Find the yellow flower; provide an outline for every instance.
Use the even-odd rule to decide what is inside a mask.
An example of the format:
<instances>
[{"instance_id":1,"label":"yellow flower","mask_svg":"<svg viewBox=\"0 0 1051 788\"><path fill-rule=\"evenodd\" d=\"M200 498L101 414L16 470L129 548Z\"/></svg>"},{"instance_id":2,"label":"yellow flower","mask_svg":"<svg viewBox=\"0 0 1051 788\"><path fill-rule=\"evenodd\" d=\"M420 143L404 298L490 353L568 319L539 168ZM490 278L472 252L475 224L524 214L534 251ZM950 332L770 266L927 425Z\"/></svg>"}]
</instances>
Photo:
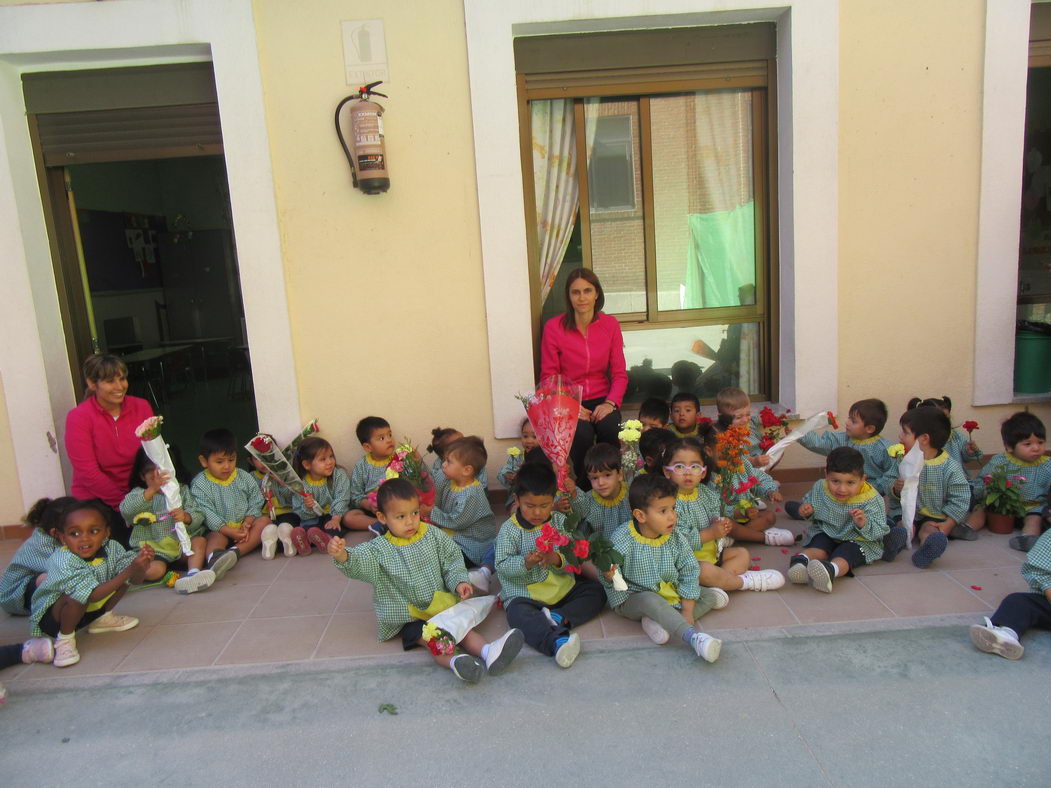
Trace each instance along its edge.
<instances>
[{"instance_id":1,"label":"yellow flower","mask_svg":"<svg viewBox=\"0 0 1051 788\"><path fill-rule=\"evenodd\" d=\"M513 446L507 449L507 454L513 457L517 457L521 456L522 452L521 447Z\"/></svg>"},{"instance_id":2,"label":"yellow flower","mask_svg":"<svg viewBox=\"0 0 1051 788\"><path fill-rule=\"evenodd\" d=\"M385 471L385 478L389 480L389 479L398 478L399 474L398 472L389 467Z\"/></svg>"},{"instance_id":3,"label":"yellow flower","mask_svg":"<svg viewBox=\"0 0 1051 788\"><path fill-rule=\"evenodd\" d=\"M639 440L641 436L641 432L637 429L627 428L621 430L618 434L619 439L626 442L634 442Z\"/></svg>"},{"instance_id":4,"label":"yellow flower","mask_svg":"<svg viewBox=\"0 0 1051 788\"><path fill-rule=\"evenodd\" d=\"M623 428L641 431L643 426L640 420L631 419L625 422L622 426Z\"/></svg>"},{"instance_id":5,"label":"yellow flower","mask_svg":"<svg viewBox=\"0 0 1051 788\"><path fill-rule=\"evenodd\" d=\"M888 447L887 451L889 456L900 459L904 456L905 452L903 444L897 443Z\"/></svg>"},{"instance_id":6,"label":"yellow flower","mask_svg":"<svg viewBox=\"0 0 1051 788\"><path fill-rule=\"evenodd\" d=\"M429 641L438 636L440 631L439 627L428 621L423 626L422 634L424 641Z\"/></svg>"},{"instance_id":7,"label":"yellow flower","mask_svg":"<svg viewBox=\"0 0 1051 788\"><path fill-rule=\"evenodd\" d=\"M404 443L397 446L396 452L401 453L410 454L413 452L413 448L409 443Z\"/></svg>"},{"instance_id":8,"label":"yellow flower","mask_svg":"<svg viewBox=\"0 0 1051 788\"><path fill-rule=\"evenodd\" d=\"M133 518L133 525L158 522L156 516L151 512L144 512L137 515Z\"/></svg>"}]
</instances>

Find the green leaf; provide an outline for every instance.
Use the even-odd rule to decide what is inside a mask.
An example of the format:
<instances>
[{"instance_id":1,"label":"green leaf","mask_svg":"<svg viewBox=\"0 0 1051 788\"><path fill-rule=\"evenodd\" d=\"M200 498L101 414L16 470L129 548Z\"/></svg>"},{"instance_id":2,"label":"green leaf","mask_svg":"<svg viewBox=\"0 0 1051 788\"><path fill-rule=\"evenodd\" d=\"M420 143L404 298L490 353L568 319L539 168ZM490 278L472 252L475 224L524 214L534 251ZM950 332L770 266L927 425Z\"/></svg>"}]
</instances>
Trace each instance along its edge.
<instances>
[{"instance_id":1,"label":"green leaf","mask_svg":"<svg viewBox=\"0 0 1051 788\"><path fill-rule=\"evenodd\" d=\"M383 703L378 706L378 713L387 713L391 715L398 715L397 707L393 704L387 703Z\"/></svg>"}]
</instances>

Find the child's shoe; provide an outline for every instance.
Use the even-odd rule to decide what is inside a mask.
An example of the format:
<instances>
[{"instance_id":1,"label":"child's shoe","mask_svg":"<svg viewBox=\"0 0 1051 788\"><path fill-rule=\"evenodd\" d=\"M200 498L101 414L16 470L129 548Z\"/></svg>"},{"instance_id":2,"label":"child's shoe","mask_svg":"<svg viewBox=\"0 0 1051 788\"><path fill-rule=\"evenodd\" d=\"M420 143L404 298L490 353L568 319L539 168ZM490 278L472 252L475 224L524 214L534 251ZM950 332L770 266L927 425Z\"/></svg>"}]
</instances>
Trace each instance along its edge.
<instances>
[{"instance_id":1,"label":"child's shoe","mask_svg":"<svg viewBox=\"0 0 1051 788\"><path fill-rule=\"evenodd\" d=\"M970 637L974 645L980 650L987 653L992 653L1013 660L1021 659L1025 649L1019 641L1016 633L1010 628L993 625L989 618L985 617L985 624L975 624L970 626Z\"/></svg>"},{"instance_id":2,"label":"child's shoe","mask_svg":"<svg viewBox=\"0 0 1051 788\"><path fill-rule=\"evenodd\" d=\"M788 580L793 583L798 584L805 584L809 582L808 567L809 557L804 554L797 554L791 558L789 567L787 573Z\"/></svg>"},{"instance_id":3,"label":"child's shoe","mask_svg":"<svg viewBox=\"0 0 1051 788\"><path fill-rule=\"evenodd\" d=\"M271 523L264 528L261 535L261 555L264 560L271 560L275 557L278 538L278 528L275 524Z\"/></svg>"},{"instance_id":4,"label":"child's shoe","mask_svg":"<svg viewBox=\"0 0 1051 788\"><path fill-rule=\"evenodd\" d=\"M112 611L107 611L104 615L92 622L88 627L87 631L92 634L97 634L109 632L121 632L132 629L139 624L139 619L134 617L114 614Z\"/></svg>"},{"instance_id":5,"label":"child's shoe","mask_svg":"<svg viewBox=\"0 0 1051 788\"><path fill-rule=\"evenodd\" d=\"M924 540L920 548L915 551L912 556L912 562L918 568L926 568L945 552L948 542L947 536L940 532L933 532Z\"/></svg>"},{"instance_id":6,"label":"child's shoe","mask_svg":"<svg viewBox=\"0 0 1051 788\"><path fill-rule=\"evenodd\" d=\"M893 525L883 540L884 551L881 559L886 562L893 562L899 553L906 548L908 541L908 531L904 526L898 525Z\"/></svg>"},{"instance_id":7,"label":"child's shoe","mask_svg":"<svg viewBox=\"0 0 1051 788\"><path fill-rule=\"evenodd\" d=\"M311 545L323 553L327 552L327 545L331 538L323 529L315 526L307 529L307 537Z\"/></svg>"},{"instance_id":8,"label":"child's shoe","mask_svg":"<svg viewBox=\"0 0 1051 788\"><path fill-rule=\"evenodd\" d=\"M728 606L730 598L725 590L718 588L701 586L701 594L698 599L698 604L706 599L711 600L711 609L715 610L724 608Z\"/></svg>"},{"instance_id":9,"label":"child's shoe","mask_svg":"<svg viewBox=\"0 0 1051 788\"><path fill-rule=\"evenodd\" d=\"M743 573L740 576L744 582L743 590L748 590L761 592L765 591L776 590L784 586L785 580L784 576L777 570L768 569L766 570L750 570Z\"/></svg>"},{"instance_id":10,"label":"child's shoe","mask_svg":"<svg viewBox=\"0 0 1051 788\"><path fill-rule=\"evenodd\" d=\"M641 617L641 625L644 632L655 644L660 645L667 643L670 638L670 633L657 622L647 617Z\"/></svg>"},{"instance_id":11,"label":"child's shoe","mask_svg":"<svg viewBox=\"0 0 1051 788\"><path fill-rule=\"evenodd\" d=\"M764 531L764 540L767 545L784 546L794 545L795 541L795 534L790 530L779 528L769 528Z\"/></svg>"},{"instance_id":12,"label":"child's shoe","mask_svg":"<svg viewBox=\"0 0 1051 788\"><path fill-rule=\"evenodd\" d=\"M368 531L376 536L381 536L387 532L387 528L382 524L377 521L369 525L367 529Z\"/></svg>"},{"instance_id":13,"label":"child's shoe","mask_svg":"<svg viewBox=\"0 0 1051 788\"><path fill-rule=\"evenodd\" d=\"M55 654L53 662L54 666L61 668L75 664L80 661L80 656L76 646L75 636L66 638L60 637L56 639L55 650Z\"/></svg>"},{"instance_id":14,"label":"child's shoe","mask_svg":"<svg viewBox=\"0 0 1051 788\"><path fill-rule=\"evenodd\" d=\"M568 668L572 666L579 654L581 646L580 636L575 632L565 636L561 637L556 640L556 649L553 656L556 663L563 668Z\"/></svg>"},{"instance_id":15,"label":"child's shoe","mask_svg":"<svg viewBox=\"0 0 1051 788\"><path fill-rule=\"evenodd\" d=\"M481 591L488 592L490 588L490 581L491 571L484 567L473 569L468 571L469 582Z\"/></svg>"},{"instance_id":16,"label":"child's shoe","mask_svg":"<svg viewBox=\"0 0 1051 788\"><path fill-rule=\"evenodd\" d=\"M455 675L462 680L468 683L477 683L485 674L485 666L482 661L468 654L460 654L453 657L450 663L450 668Z\"/></svg>"},{"instance_id":17,"label":"child's shoe","mask_svg":"<svg viewBox=\"0 0 1051 788\"><path fill-rule=\"evenodd\" d=\"M213 570L206 569L181 577L175 582L174 587L176 593L184 595L192 594L210 587L216 582L216 576Z\"/></svg>"},{"instance_id":18,"label":"child's shoe","mask_svg":"<svg viewBox=\"0 0 1051 788\"><path fill-rule=\"evenodd\" d=\"M832 589L832 583L835 576L835 570L834 566L831 562L817 559L813 559L808 562L807 567L807 571L809 583L814 589L826 593L831 593Z\"/></svg>"},{"instance_id":19,"label":"child's shoe","mask_svg":"<svg viewBox=\"0 0 1051 788\"><path fill-rule=\"evenodd\" d=\"M690 644L697 656L702 658L709 663L714 663L718 658L721 652L722 641L703 632L697 632L690 638Z\"/></svg>"},{"instance_id":20,"label":"child's shoe","mask_svg":"<svg viewBox=\"0 0 1051 788\"><path fill-rule=\"evenodd\" d=\"M556 611L551 611L548 607L543 607L541 611L552 628L557 629L561 627L564 620L562 614Z\"/></svg>"},{"instance_id":21,"label":"child's shoe","mask_svg":"<svg viewBox=\"0 0 1051 788\"><path fill-rule=\"evenodd\" d=\"M292 529L291 535L292 542L296 549L299 555L303 556L311 554L313 550L310 542L308 538L306 529L297 526Z\"/></svg>"},{"instance_id":22,"label":"child's shoe","mask_svg":"<svg viewBox=\"0 0 1051 788\"><path fill-rule=\"evenodd\" d=\"M965 523L959 523L953 527L948 538L953 539L967 541L976 541L979 537L978 532Z\"/></svg>"},{"instance_id":23,"label":"child's shoe","mask_svg":"<svg viewBox=\"0 0 1051 788\"><path fill-rule=\"evenodd\" d=\"M285 557L293 557L298 553L291 537L293 529L292 525L288 523L281 523L277 525L278 539L282 546Z\"/></svg>"},{"instance_id":24,"label":"child's shoe","mask_svg":"<svg viewBox=\"0 0 1051 788\"><path fill-rule=\"evenodd\" d=\"M1032 549L1039 537L1032 535L1021 534L1013 537L1009 540L1009 546L1013 549L1027 553Z\"/></svg>"},{"instance_id":25,"label":"child's shoe","mask_svg":"<svg viewBox=\"0 0 1051 788\"><path fill-rule=\"evenodd\" d=\"M799 513L801 505L801 501L786 501L783 508L790 518L796 520L805 520Z\"/></svg>"},{"instance_id":26,"label":"child's shoe","mask_svg":"<svg viewBox=\"0 0 1051 788\"><path fill-rule=\"evenodd\" d=\"M21 659L24 664L39 663L50 663L54 660L55 652L54 646L50 638L44 637L32 638L24 642L22 650Z\"/></svg>"},{"instance_id":27,"label":"child's shoe","mask_svg":"<svg viewBox=\"0 0 1051 788\"><path fill-rule=\"evenodd\" d=\"M208 560L205 568L213 571L216 581L220 580L235 566L238 561L238 552L235 550L220 549L214 551Z\"/></svg>"},{"instance_id":28,"label":"child's shoe","mask_svg":"<svg viewBox=\"0 0 1051 788\"><path fill-rule=\"evenodd\" d=\"M488 644L488 649L484 660L488 675L497 675L505 670L518 654L524 642L524 634L518 629L510 629L504 635Z\"/></svg>"}]
</instances>

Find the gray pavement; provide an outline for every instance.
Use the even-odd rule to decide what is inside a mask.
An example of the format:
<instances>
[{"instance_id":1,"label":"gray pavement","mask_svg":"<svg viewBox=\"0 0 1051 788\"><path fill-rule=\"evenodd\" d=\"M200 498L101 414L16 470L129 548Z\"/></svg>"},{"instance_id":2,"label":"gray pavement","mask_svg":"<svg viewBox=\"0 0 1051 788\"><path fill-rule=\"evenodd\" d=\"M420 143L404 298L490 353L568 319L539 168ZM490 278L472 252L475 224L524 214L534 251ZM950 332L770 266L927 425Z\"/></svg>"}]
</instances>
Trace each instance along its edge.
<instances>
[{"instance_id":1,"label":"gray pavement","mask_svg":"<svg viewBox=\"0 0 1051 788\"><path fill-rule=\"evenodd\" d=\"M1017 663L975 651L962 626L726 642L718 664L699 663L685 647L610 646L591 648L566 672L527 649L507 673L467 687L417 653L393 661L351 660L219 670L171 671L68 682L44 690L15 681L0 714L0 781L4 786L81 785L445 785L528 786L573 782L589 785L926 786L1049 785L1051 764L1045 721L1051 672L1051 634L1037 631L1025 638L1026 656ZM397 715L379 712L380 704L394 704Z\"/></svg>"}]
</instances>

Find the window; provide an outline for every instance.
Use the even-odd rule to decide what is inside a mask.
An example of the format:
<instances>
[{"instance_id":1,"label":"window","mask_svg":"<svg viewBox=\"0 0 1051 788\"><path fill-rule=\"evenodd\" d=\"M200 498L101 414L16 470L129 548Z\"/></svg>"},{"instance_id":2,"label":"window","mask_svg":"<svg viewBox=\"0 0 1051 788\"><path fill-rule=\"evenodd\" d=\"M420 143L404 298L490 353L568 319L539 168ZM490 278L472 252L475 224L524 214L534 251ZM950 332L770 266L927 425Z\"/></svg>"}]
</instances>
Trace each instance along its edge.
<instances>
[{"instance_id":1,"label":"window","mask_svg":"<svg viewBox=\"0 0 1051 788\"><path fill-rule=\"evenodd\" d=\"M628 402L688 390L709 401L723 386L740 386L758 399L777 399L776 367L770 348L775 347L776 301L773 187L773 26L765 24L625 33L538 37L516 41L532 288L531 298L537 340L544 321L562 312L566 273L580 265L594 270L604 286L607 312L621 320L629 375Z\"/></svg>"},{"instance_id":2,"label":"window","mask_svg":"<svg viewBox=\"0 0 1051 788\"><path fill-rule=\"evenodd\" d=\"M1034 4L1031 13L1029 61L1026 102L1019 258L1018 318L1051 323L1051 6Z\"/></svg>"}]
</instances>

